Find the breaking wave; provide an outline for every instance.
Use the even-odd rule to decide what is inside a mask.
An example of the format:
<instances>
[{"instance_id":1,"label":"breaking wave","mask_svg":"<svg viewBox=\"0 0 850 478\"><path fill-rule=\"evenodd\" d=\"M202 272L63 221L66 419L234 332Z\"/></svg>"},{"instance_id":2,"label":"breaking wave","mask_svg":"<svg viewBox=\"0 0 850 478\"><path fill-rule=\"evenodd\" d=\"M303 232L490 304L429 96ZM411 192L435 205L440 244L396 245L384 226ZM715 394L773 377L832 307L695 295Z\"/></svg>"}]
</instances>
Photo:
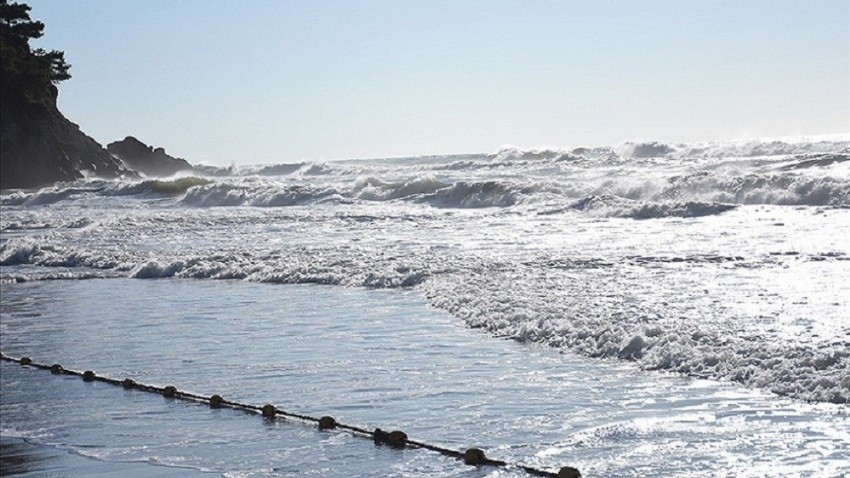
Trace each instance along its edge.
<instances>
[{"instance_id":1,"label":"breaking wave","mask_svg":"<svg viewBox=\"0 0 850 478\"><path fill-rule=\"evenodd\" d=\"M521 289L525 285L512 281L513 288L509 293L494 279L478 277L483 280L475 284L462 280L440 285L428 291L435 305L463 318L474 328L483 328L495 335L567 349L589 357L636 361L643 369L671 371L704 378L725 379L803 399L843 404L850 402L850 340L844 339L814 349L760 340L756 337L733 337L717 332L702 330L699 320L685 321L646 316L645 311L637 310L630 314L624 309L619 316L602 316L591 311L587 305L562 297L526 300L510 300L506 294L515 297L536 297ZM592 302L599 299L597 294L581 294L581 300Z\"/></svg>"},{"instance_id":2,"label":"breaking wave","mask_svg":"<svg viewBox=\"0 0 850 478\"><path fill-rule=\"evenodd\" d=\"M38 190L4 191L0 196L0 262L3 286L29 281L124 277L138 278L234 279L270 283L306 283L375 288L417 288L436 306L493 335L548 345L585 356L629 361L642 368L733 381L802 399L838 403L850 403L850 345L843 294L848 252L842 244L850 200L850 153L847 141L791 142L765 141L730 144L628 143L617 147L529 150L508 148L489 154L204 169L201 176L145 181L81 181ZM812 323L824 317L834 328L823 334ZM790 321L764 327L765 318Z\"/></svg>"},{"instance_id":3,"label":"breaking wave","mask_svg":"<svg viewBox=\"0 0 850 478\"><path fill-rule=\"evenodd\" d=\"M144 254L110 252L62 247L28 239L12 239L0 247L0 265L63 268L54 272L2 276L4 283L44 280L84 279L120 275L141 279L167 278L236 279L270 283L303 283L381 288L421 288L433 305L446 310L475 328L481 328L499 336L554 346L590 357L633 361L645 369L670 371L707 378L730 380L802 399L850 404L850 342L846 337L816 346L801 347L793 343L766 341L755 335L735 335L705 327L696 306L706 299L680 281L656 284L680 302L651 305L628 305L614 263L597 259L570 260L554 265L550 262L493 263L483 258L438 257L433 254L376 254L375 250L351 248L344 250L298 246L263 254L233 251L176 258L164 256L152 260ZM650 262L666 268L737 264L753 267L744 257L696 257ZM563 281L577 273L603 279L573 283ZM837 260L841 257L829 255L811 260ZM628 259L636 264L646 264L647 258ZM793 255L790 260L810 260Z\"/></svg>"},{"instance_id":4,"label":"breaking wave","mask_svg":"<svg viewBox=\"0 0 850 478\"><path fill-rule=\"evenodd\" d=\"M672 217L688 218L719 214L734 209L736 205L719 203L708 203L691 201L682 203L669 202L663 203L644 203L621 198L615 196L607 195L605 196L593 196L583 199L572 205L572 209L603 217L617 217L639 219L652 219Z\"/></svg>"},{"instance_id":5,"label":"breaking wave","mask_svg":"<svg viewBox=\"0 0 850 478\"><path fill-rule=\"evenodd\" d=\"M14 206L40 206L104 196L146 200L171 200L179 207L283 207L322 204L378 203L400 201L440 208L529 208L539 213L570 211L604 216L637 218L690 217L722 213L737 205L794 205L850 207L850 141L792 142L772 141L768 142L717 143L674 145L655 142L627 143L617 148L576 148L572 150L523 150L509 147L488 155L433 156L390 160L308 163L232 168L210 171L210 175L135 182L83 181L32 191L13 191L0 195L0 204Z\"/></svg>"},{"instance_id":6,"label":"breaking wave","mask_svg":"<svg viewBox=\"0 0 850 478\"><path fill-rule=\"evenodd\" d=\"M600 183L556 178L529 178L520 180L450 181L429 175L398 181L387 181L373 176L352 179L343 183L312 184L308 183L291 184L247 179L235 181L188 178L172 181L146 181L142 183L113 185L96 188L76 188L15 194L4 197L3 204L27 206L42 205L71 200L76 196L96 197L101 196L133 197L148 200L174 199L177 205L188 207L280 207L331 204L376 203L400 201L440 208L509 208L522 205L544 213L573 211L609 217L630 217L638 219L673 217L694 217L725 212L739 205L792 205L850 207L850 179L797 174L797 170L739 175L715 174L706 171L640 180L626 176L609 178ZM4 224L3 229L10 230L23 227L19 224Z\"/></svg>"}]
</instances>

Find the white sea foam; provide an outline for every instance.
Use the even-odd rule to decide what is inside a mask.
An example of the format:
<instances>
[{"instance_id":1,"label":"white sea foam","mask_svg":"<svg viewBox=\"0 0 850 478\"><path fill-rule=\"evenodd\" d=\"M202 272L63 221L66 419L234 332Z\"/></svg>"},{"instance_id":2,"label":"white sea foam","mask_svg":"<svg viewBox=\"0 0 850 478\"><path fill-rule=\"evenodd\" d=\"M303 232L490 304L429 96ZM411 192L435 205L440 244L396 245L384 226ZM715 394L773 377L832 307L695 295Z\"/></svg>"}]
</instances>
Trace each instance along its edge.
<instances>
[{"instance_id":1,"label":"white sea foam","mask_svg":"<svg viewBox=\"0 0 850 478\"><path fill-rule=\"evenodd\" d=\"M850 300L847 241L850 230L850 164L846 141L686 145L635 144L614 148L527 151L507 148L493 154L361 161L229 169L227 174L166 181L85 181L41 190L4 192L0 222L0 279L5 283L124 275L137 278L236 279L273 283L309 283L372 288L417 288L433 303L472 326L518 340L542 343L585 356L628 361L640 367L733 381L802 399L839 403L850 402Z\"/></svg>"}]
</instances>

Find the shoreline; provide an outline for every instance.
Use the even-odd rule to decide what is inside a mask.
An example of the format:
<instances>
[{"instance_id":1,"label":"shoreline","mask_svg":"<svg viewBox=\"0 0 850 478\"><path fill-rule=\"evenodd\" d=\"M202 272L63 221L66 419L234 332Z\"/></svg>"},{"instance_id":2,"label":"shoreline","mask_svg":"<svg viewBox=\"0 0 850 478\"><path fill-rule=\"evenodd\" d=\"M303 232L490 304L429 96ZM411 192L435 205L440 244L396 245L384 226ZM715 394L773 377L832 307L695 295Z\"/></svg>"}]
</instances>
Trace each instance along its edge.
<instances>
[{"instance_id":1,"label":"shoreline","mask_svg":"<svg viewBox=\"0 0 850 478\"><path fill-rule=\"evenodd\" d=\"M83 476L107 478L155 478L159 477L174 478L210 478L223 475L221 473L205 472L189 468L182 468L146 462L133 462L105 461L75 453L71 450L49 445L40 444L18 437L0 436L0 477L72 477Z\"/></svg>"}]
</instances>

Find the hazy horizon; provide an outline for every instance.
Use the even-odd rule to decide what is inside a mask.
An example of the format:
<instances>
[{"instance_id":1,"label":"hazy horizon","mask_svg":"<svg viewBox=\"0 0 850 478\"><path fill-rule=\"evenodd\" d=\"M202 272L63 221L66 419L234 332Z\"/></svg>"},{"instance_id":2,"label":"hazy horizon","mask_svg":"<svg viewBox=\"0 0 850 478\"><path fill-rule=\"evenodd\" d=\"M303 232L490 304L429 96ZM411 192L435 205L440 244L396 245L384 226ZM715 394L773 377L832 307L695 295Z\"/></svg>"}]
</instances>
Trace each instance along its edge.
<instances>
[{"instance_id":1,"label":"hazy horizon","mask_svg":"<svg viewBox=\"0 0 850 478\"><path fill-rule=\"evenodd\" d=\"M251 2L237 5L221 2L55 2L31 0L31 16L46 23L45 35L36 46L65 51L74 78L60 85L59 110L103 145L130 135L197 164L251 164L491 152L507 145L525 148L619 145L626 141L693 142L847 134L850 130L850 7L847 2L714 2L706 5L672 2L442 2L417 4L385 2Z\"/></svg>"}]
</instances>

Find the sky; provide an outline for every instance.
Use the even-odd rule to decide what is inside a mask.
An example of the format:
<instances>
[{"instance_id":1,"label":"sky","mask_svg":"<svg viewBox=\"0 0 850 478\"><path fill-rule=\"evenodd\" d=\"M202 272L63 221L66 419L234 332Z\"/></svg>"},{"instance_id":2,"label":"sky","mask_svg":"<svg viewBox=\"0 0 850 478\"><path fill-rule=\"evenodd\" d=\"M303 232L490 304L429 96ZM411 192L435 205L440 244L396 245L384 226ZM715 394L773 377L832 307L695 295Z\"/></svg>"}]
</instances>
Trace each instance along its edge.
<instances>
[{"instance_id":1,"label":"sky","mask_svg":"<svg viewBox=\"0 0 850 478\"><path fill-rule=\"evenodd\" d=\"M145 0L24 0L32 7L31 16L46 23L45 34L34 46L65 51L73 77L60 85L59 109L102 145L130 135L193 163L225 165L486 152L508 145L523 148L617 145L625 141L700 142L850 132L850 0L688 1L385 0L301 1Z\"/></svg>"}]
</instances>

